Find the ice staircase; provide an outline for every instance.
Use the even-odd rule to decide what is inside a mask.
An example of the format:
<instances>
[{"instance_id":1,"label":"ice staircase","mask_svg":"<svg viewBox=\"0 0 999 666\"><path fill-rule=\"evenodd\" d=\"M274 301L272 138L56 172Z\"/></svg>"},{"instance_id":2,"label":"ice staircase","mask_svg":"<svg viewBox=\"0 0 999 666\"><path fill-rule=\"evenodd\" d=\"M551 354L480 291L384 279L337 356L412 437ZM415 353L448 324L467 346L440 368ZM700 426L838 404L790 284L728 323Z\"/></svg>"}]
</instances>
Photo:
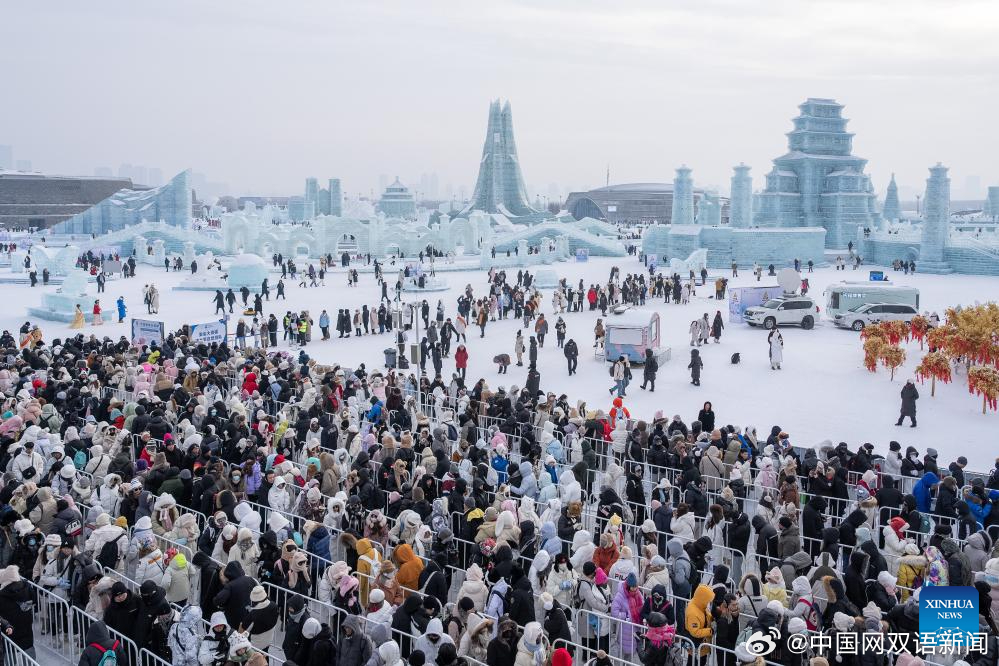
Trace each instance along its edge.
<instances>
[{"instance_id":1,"label":"ice staircase","mask_svg":"<svg viewBox=\"0 0 999 666\"><path fill-rule=\"evenodd\" d=\"M944 259L957 273L990 275L999 275L999 245L987 242L974 238L951 239L944 251ZM917 260L917 272L919 269L919 261Z\"/></svg>"},{"instance_id":2,"label":"ice staircase","mask_svg":"<svg viewBox=\"0 0 999 666\"><path fill-rule=\"evenodd\" d=\"M210 251L217 255L224 254L224 244L221 240L196 232L159 222L151 222L147 221L89 239L78 244L82 251L111 246L120 246L124 252L131 249L132 243L136 237L142 237L148 241L163 240L167 253L182 253L186 242L194 242L196 253Z\"/></svg>"},{"instance_id":3,"label":"ice staircase","mask_svg":"<svg viewBox=\"0 0 999 666\"><path fill-rule=\"evenodd\" d=\"M597 235L579 228L570 223L545 222L495 239L495 250L500 251L514 250L520 240L525 240L531 245L536 245L545 237L553 240L559 236L567 236L571 255L578 249L586 249L591 256L625 256L627 252L623 244L618 240Z\"/></svg>"}]
</instances>

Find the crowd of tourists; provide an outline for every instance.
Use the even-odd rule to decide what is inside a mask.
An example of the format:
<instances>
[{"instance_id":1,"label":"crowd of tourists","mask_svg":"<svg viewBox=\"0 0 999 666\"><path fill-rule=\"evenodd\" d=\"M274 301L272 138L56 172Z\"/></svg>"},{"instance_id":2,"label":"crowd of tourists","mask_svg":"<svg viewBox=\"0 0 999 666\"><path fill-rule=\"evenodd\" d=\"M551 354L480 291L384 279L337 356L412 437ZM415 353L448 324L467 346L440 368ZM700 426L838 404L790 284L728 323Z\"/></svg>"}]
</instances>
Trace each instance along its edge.
<instances>
[{"instance_id":1,"label":"crowd of tourists","mask_svg":"<svg viewBox=\"0 0 999 666\"><path fill-rule=\"evenodd\" d=\"M694 415L630 415L621 396L606 405L584 404L564 395L455 379L421 383L397 371L317 363L302 349L296 354L190 343L183 328L149 347L83 335L7 352L0 374L4 402L0 419L0 633L40 664L56 640L70 641L81 665L154 659L177 666L283 663L302 666L609 665L620 660L650 666L780 664L996 664L999 594L999 471L971 472L964 457L949 459L896 442L798 445L778 426L731 426L708 403ZM951 656L934 653L918 640L921 588L971 585L978 593L982 642ZM892 633L907 635L899 654L849 651L844 645ZM832 637L801 653L787 642L796 633ZM749 640L757 632L779 637L765 656Z\"/></svg>"}]
</instances>

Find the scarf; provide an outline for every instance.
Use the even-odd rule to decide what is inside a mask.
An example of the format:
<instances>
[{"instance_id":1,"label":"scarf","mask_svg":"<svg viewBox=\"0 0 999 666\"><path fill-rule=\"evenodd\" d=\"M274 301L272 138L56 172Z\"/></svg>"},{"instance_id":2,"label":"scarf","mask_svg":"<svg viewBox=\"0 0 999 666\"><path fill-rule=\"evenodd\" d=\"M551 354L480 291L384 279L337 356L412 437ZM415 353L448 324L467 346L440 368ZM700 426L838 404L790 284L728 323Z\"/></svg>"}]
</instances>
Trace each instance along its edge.
<instances>
[{"instance_id":1,"label":"scarf","mask_svg":"<svg viewBox=\"0 0 999 666\"><path fill-rule=\"evenodd\" d=\"M640 589L636 588L630 591L626 589L625 594L629 609L631 618L631 621L637 624L641 624L641 613L644 602Z\"/></svg>"},{"instance_id":2,"label":"scarf","mask_svg":"<svg viewBox=\"0 0 999 666\"><path fill-rule=\"evenodd\" d=\"M171 513L171 509L167 508L160 511L158 516L160 524L163 526L166 531L171 531L173 528L174 521Z\"/></svg>"},{"instance_id":3,"label":"scarf","mask_svg":"<svg viewBox=\"0 0 999 666\"><path fill-rule=\"evenodd\" d=\"M675 635L675 628L670 625L665 625L661 627L650 627L646 632L646 639L650 642L653 647L661 648L672 643Z\"/></svg>"}]
</instances>

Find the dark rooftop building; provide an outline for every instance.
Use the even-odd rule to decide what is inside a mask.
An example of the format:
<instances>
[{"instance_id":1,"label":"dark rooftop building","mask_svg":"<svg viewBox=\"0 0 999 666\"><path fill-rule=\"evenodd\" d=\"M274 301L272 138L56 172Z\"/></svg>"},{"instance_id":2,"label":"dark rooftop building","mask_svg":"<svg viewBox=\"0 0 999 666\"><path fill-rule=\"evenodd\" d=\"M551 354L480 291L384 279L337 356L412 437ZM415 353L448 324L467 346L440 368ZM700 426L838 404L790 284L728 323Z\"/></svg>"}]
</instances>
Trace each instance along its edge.
<instances>
[{"instance_id":1,"label":"dark rooftop building","mask_svg":"<svg viewBox=\"0 0 999 666\"><path fill-rule=\"evenodd\" d=\"M122 189L145 189L140 186L134 186L129 178L80 177L54 176L38 173L8 171L0 170L0 228L48 228L90 208Z\"/></svg>"},{"instance_id":2,"label":"dark rooftop building","mask_svg":"<svg viewBox=\"0 0 999 666\"><path fill-rule=\"evenodd\" d=\"M570 193L566 200L565 209L577 220L589 217L604 220L611 223L634 224L670 223L672 215L673 183L628 183L597 188L589 191ZM723 200L722 217L724 223L728 216L728 200ZM695 206L704 193L702 189L694 189Z\"/></svg>"}]
</instances>

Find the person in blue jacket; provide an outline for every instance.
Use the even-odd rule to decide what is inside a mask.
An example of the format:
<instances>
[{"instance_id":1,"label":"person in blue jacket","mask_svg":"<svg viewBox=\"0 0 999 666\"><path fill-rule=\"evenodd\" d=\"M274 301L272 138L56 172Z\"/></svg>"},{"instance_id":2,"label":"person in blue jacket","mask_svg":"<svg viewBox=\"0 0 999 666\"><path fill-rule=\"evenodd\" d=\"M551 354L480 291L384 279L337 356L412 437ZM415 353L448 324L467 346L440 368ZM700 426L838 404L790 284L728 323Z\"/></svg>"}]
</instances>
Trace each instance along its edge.
<instances>
[{"instance_id":1,"label":"person in blue jacket","mask_svg":"<svg viewBox=\"0 0 999 666\"><path fill-rule=\"evenodd\" d=\"M499 444L496 448L495 455L491 461L491 467L497 472L498 484L502 484L506 483L508 476L507 468L508 470L509 461L506 457L507 451L505 445Z\"/></svg>"},{"instance_id":2,"label":"person in blue jacket","mask_svg":"<svg viewBox=\"0 0 999 666\"><path fill-rule=\"evenodd\" d=\"M126 315L127 310L123 296L119 296L116 303L117 307L118 315L118 323L122 323Z\"/></svg>"},{"instance_id":3,"label":"person in blue jacket","mask_svg":"<svg viewBox=\"0 0 999 666\"><path fill-rule=\"evenodd\" d=\"M373 396L371 399L371 407L365 417L370 423L379 423L382 417L383 407L382 403L378 398Z\"/></svg>"},{"instance_id":4,"label":"person in blue jacket","mask_svg":"<svg viewBox=\"0 0 999 666\"><path fill-rule=\"evenodd\" d=\"M925 513L931 512L932 506L932 490L938 486L940 481L937 475L932 472L926 472L914 486L912 492L913 495L916 499L918 511Z\"/></svg>"}]
</instances>

